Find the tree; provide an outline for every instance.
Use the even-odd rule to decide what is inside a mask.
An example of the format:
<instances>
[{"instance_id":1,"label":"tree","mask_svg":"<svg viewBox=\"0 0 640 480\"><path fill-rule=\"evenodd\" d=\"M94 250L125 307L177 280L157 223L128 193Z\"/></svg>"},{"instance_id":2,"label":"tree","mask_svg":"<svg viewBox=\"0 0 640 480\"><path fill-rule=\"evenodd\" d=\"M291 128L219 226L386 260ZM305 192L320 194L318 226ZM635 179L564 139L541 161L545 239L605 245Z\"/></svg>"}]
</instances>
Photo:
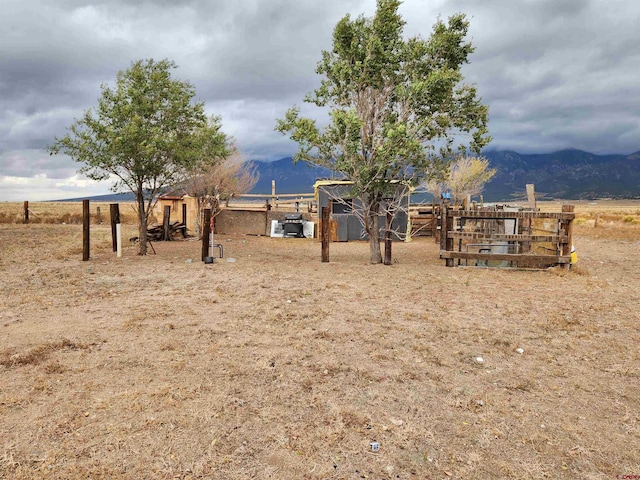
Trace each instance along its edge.
<instances>
[{"instance_id":1,"label":"tree","mask_svg":"<svg viewBox=\"0 0 640 480\"><path fill-rule=\"evenodd\" d=\"M482 191L485 185L495 174L497 170L489 168L489 162L486 158L466 156L459 156L450 166L446 182L447 188L451 193L453 204L461 203L467 196L479 195Z\"/></svg>"},{"instance_id":2,"label":"tree","mask_svg":"<svg viewBox=\"0 0 640 480\"><path fill-rule=\"evenodd\" d=\"M118 72L115 89L103 84L97 108L87 110L81 119L75 121L63 138L56 138L49 150L51 154L64 153L84 165L79 171L96 180L114 179L112 190L116 192L129 190L135 194L139 224L139 254L144 255L147 250L147 224L156 196L166 188L183 179L187 168L195 164L205 151L220 145L219 119L213 118L208 123L202 103L192 102L196 90L190 83L171 78L171 70L177 66L167 59L156 62L151 59L133 62L129 70Z\"/></svg>"},{"instance_id":3,"label":"tree","mask_svg":"<svg viewBox=\"0 0 640 480\"><path fill-rule=\"evenodd\" d=\"M462 13L450 17L447 24L437 21L428 40L417 37L404 40L402 36L404 22L398 13L399 0L378 0L374 18L359 17L353 21L348 15L338 22L333 34L333 50L323 52L316 71L324 77L319 88L305 98L306 102L329 108L329 124L321 130L312 119L301 117L298 107L291 108L277 124L276 129L300 145L293 161L302 161L327 168L353 182L353 195L362 200L364 225L370 241L370 262L381 263L379 217L385 206L385 199L391 196L399 183L417 185L421 179L438 171L455 149L479 151L490 139L487 135L487 109L477 97L475 88L462 83L461 67L474 49L465 39L469 25Z\"/></svg>"},{"instance_id":4,"label":"tree","mask_svg":"<svg viewBox=\"0 0 640 480\"><path fill-rule=\"evenodd\" d=\"M232 149L233 153L226 157L203 158L196 167L191 169L187 178L183 184L183 188L188 194L197 198L199 217L200 218L205 207L211 208L213 217L219 214L233 197L247 192L252 189L258 179L255 168L250 164L245 162L241 154L237 150Z\"/></svg>"}]
</instances>

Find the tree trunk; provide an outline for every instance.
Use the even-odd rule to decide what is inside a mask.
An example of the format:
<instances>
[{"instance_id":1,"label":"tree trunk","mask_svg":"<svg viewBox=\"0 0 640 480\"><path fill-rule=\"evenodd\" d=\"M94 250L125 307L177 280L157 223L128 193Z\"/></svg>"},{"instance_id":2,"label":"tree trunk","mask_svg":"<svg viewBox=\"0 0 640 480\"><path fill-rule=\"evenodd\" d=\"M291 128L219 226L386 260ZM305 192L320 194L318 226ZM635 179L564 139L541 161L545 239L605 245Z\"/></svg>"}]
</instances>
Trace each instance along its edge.
<instances>
[{"instance_id":1,"label":"tree trunk","mask_svg":"<svg viewBox=\"0 0 640 480\"><path fill-rule=\"evenodd\" d=\"M387 211L386 215L385 232L385 244L384 265L391 265L392 261L392 224L393 216L391 212Z\"/></svg>"},{"instance_id":2,"label":"tree trunk","mask_svg":"<svg viewBox=\"0 0 640 480\"><path fill-rule=\"evenodd\" d=\"M370 264L377 264L382 263L382 259L380 243L379 232L379 218L377 213L372 210L369 217L369 229L368 233L369 237L370 253Z\"/></svg>"},{"instance_id":3,"label":"tree trunk","mask_svg":"<svg viewBox=\"0 0 640 480\"><path fill-rule=\"evenodd\" d=\"M380 202L375 199L375 197L363 197L361 200L363 204L363 214L364 226L368 236L369 236L370 254L370 264L377 264L382 263L382 258L379 234L379 216Z\"/></svg>"},{"instance_id":4,"label":"tree trunk","mask_svg":"<svg viewBox=\"0 0 640 480\"><path fill-rule=\"evenodd\" d=\"M144 197L141 192L138 192L136 196L137 198L138 211L139 231L139 255L147 255L147 243L148 239L147 234L147 218L145 210L145 201Z\"/></svg>"}]
</instances>

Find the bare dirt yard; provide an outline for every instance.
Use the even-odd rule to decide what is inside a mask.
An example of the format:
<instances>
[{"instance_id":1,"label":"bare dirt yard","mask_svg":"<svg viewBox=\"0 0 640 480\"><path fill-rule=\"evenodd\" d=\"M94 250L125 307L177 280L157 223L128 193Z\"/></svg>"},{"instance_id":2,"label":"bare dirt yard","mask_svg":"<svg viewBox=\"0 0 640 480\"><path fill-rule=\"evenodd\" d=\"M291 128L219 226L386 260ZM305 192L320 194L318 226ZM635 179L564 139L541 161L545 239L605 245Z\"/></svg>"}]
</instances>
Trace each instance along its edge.
<instances>
[{"instance_id":1,"label":"bare dirt yard","mask_svg":"<svg viewBox=\"0 0 640 480\"><path fill-rule=\"evenodd\" d=\"M331 263L320 263L320 245L316 240L219 235L226 256L209 266L201 262L199 241L153 242L157 255L138 256L136 247L127 244L121 259L112 252L109 226L92 225L91 261L82 262L82 226L53 224L0 224L0 478L13 479L444 479L613 479L640 476L640 228L633 219L610 223L603 214L596 229L591 213L585 213L574 234L580 264L571 271L552 269L540 271L445 267L435 243L429 237L394 245L393 266L369 265L367 243L330 244ZM134 225L125 225L125 238L136 235Z\"/></svg>"}]
</instances>

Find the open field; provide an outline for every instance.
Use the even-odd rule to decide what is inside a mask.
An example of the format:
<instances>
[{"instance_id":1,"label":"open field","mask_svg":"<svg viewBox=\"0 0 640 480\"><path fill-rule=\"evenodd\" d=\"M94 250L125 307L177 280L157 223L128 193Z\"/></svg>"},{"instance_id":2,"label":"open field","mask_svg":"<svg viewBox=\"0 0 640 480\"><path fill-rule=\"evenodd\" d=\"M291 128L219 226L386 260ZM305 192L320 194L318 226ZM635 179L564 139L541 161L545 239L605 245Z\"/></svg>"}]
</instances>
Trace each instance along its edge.
<instances>
[{"instance_id":1,"label":"open field","mask_svg":"<svg viewBox=\"0 0 640 480\"><path fill-rule=\"evenodd\" d=\"M158 255L138 256L136 247L127 245L121 259L111 252L110 230L107 225L91 225L92 260L82 263L82 227L71 223L0 224L0 478L221 479L577 479L611 479L640 474L640 225L623 218L639 216L640 204L622 205L600 213L599 227L579 203L575 242L580 261L574 270L525 271L445 267L431 238L394 244L393 266L369 265L367 243L330 244L331 263L320 263L320 244L313 240L218 235L215 240L224 245L225 258L209 266L201 263L199 241L153 242ZM136 235L136 225L125 225L124 239Z\"/></svg>"},{"instance_id":2,"label":"open field","mask_svg":"<svg viewBox=\"0 0 640 480\"><path fill-rule=\"evenodd\" d=\"M623 221L630 224L640 224L640 200L600 200L596 201L539 201L538 206L543 211L560 211L562 204L575 204L577 217L581 223L594 222L595 216L599 215L599 220L603 222L612 222ZM66 223L78 224L82 223L82 202L29 202L30 223ZM0 202L0 223L22 223L24 212L23 202ZM109 223L109 202L91 202L90 207L92 218L92 223ZM120 202L121 223L137 223L137 215L132 202ZM245 206L264 206L259 203L245 204ZM234 202L234 206L242 206L241 202ZM289 205L282 208L293 208Z\"/></svg>"}]
</instances>

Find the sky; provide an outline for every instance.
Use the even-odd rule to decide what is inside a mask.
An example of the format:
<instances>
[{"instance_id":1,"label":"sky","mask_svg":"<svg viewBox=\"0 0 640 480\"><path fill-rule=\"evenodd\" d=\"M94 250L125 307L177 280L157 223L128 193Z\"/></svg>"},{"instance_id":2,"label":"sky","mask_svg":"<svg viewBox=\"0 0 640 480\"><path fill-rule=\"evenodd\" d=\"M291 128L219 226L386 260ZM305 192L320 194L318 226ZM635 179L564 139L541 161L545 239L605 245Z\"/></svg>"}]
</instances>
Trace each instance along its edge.
<instances>
[{"instance_id":1,"label":"sky","mask_svg":"<svg viewBox=\"0 0 640 480\"><path fill-rule=\"evenodd\" d=\"M322 122L327 113L303 104L304 96L319 85L321 78L314 72L323 50L330 50L333 27L345 14L373 16L376 0L97 0L2 0L0 39L0 201L40 201L108 194L111 182L94 182L77 173L81 165L65 155L50 156L45 149L88 109L97 106L101 84L113 85L118 72L140 59L170 59L178 65L173 77L193 83L197 100L204 102L207 113L222 116L223 127L247 159L274 160L294 154L297 145L274 130L276 121L293 105ZM475 84L484 104L489 105L489 130L493 140L488 149L539 154L572 147L598 154L629 154L640 150L640 53L637 23L640 18L640 2L632 0L405 0L399 9L406 23L404 35L428 38L437 19L461 12L470 20L469 37L476 49L463 69L465 82Z\"/></svg>"}]
</instances>

